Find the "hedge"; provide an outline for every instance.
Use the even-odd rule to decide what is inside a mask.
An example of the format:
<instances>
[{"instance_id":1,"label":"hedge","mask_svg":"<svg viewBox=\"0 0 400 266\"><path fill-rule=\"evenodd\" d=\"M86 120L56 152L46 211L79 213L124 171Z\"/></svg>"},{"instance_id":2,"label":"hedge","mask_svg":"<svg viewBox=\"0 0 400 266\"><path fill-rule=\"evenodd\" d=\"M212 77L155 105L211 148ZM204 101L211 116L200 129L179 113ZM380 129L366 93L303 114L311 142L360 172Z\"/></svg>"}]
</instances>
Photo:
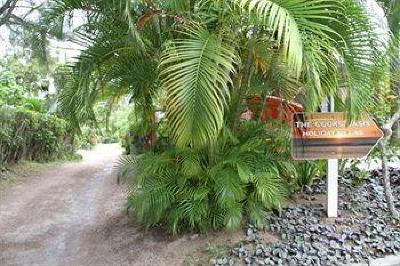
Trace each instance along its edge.
<instances>
[{"instance_id":1,"label":"hedge","mask_svg":"<svg viewBox=\"0 0 400 266\"><path fill-rule=\"evenodd\" d=\"M54 115L41 113L24 109L23 107L16 107L6 106L0 108L0 166L18 161L22 159L28 160L47 161L64 158L74 153L73 136L69 136L68 129L68 125L66 121L57 117Z\"/></svg>"}]
</instances>

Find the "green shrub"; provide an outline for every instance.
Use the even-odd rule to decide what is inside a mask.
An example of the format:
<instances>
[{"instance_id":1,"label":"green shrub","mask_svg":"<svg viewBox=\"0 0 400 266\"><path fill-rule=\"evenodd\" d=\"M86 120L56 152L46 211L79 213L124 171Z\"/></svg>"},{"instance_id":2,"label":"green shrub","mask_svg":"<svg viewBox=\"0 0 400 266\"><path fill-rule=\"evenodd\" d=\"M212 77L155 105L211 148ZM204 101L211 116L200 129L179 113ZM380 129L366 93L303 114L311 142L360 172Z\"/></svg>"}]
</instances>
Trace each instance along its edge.
<instances>
[{"instance_id":1,"label":"green shrub","mask_svg":"<svg viewBox=\"0 0 400 266\"><path fill-rule=\"evenodd\" d=\"M39 99L35 98L26 98L22 101L24 102L23 104L24 108L28 110L37 112L42 113L44 112L44 106L43 102Z\"/></svg>"},{"instance_id":2,"label":"green shrub","mask_svg":"<svg viewBox=\"0 0 400 266\"><path fill-rule=\"evenodd\" d=\"M350 165L348 169L347 170L352 178L352 183L354 186L358 186L363 184L364 183L370 178L371 174L368 170L362 168L359 160L349 160Z\"/></svg>"},{"instance_id":3,"label":"green shrub","mask_svg":"<svg viewBox=\"0 0 400 266\"><path fill-rule=\"evenodd\" d=\"M118 137L114 136L105 136L101 138L101 142L102 144L106 144L119 143L119 141Z\"/></svg>"},{"instance_id":4,"label":"green shrub","mask_svg":"<svg viewBox=\"0 0 400 266\"><path fill-rule=\"evenodd\" d=\"M223 228L230 230L236 229L244 219L248 219L260 227L264 222L265 212L272 209L280 209L287 194L286 185L281 175L285 170L285 164L275 160L280 156L271 152L270 141L262 127L253 128L252 132L246 129L241 135L245 138L235 138L231 132L225 130L218 141L211 150L179 149L173 148L163 151L145 153L136 157L128 156L121 160L120 167L120 177L129 176L132 182L129 191L128 207L139 221L146 227L154 226L159 224L167 226L170 232L174 234L186 230L204 231ZM247 140L247 135L251 135Z\"/></svg>"},{"instance_id":5,"label":"green shrub","mask_svg":"<svg viewBox=\"0 0 400 266\"><path fill-rule=\"evenodd\" d=\"M81 128L81 131L78 137L78 144L79 148L87 150L91 150L92 149L97 145L98 137L96 133L96 129L94 129L91 127L86 126Z\"/></svg>"},{"instance_id":6,"label":"green shrub","mask_svg":"<svg viewBox=\"0 0 400 266\"><path fill-rule=\"evenodd\" d=\"M316 178L322 177L325 173L326 169L326 161L305 161L295 164L296 174L296 175L295 179L298 187L302 191L303 191L305 186L310 186Z\"/></svg>"},{"instance_id":7,"label":"green shrub","mask_svg":"<svg viewBox=\"0 0 400 266\"><path fill-rule=\"evenodd\" d=\"M54 160L60 158L65 158L74 153L74 141L73 136L69 136L68 125L66 121L53 115L40 113L33 111L27 110L22 107L2 107L0 110L0 162L1 165L12 162L16 162L22 159L44 161Z\"/></svg>"},{"instance_id":8,"label":"green shrub","mask_svg":"<svg viewBox=\"0 0 400 266\"><path fill-rule=\"evenodd\" d=\"M21 103L23 98L23 87L17 84L16 82L15 75L11 72L5 69L0 66L0 106L7 105L17 105Z\"/></svg>"}]
</instances>

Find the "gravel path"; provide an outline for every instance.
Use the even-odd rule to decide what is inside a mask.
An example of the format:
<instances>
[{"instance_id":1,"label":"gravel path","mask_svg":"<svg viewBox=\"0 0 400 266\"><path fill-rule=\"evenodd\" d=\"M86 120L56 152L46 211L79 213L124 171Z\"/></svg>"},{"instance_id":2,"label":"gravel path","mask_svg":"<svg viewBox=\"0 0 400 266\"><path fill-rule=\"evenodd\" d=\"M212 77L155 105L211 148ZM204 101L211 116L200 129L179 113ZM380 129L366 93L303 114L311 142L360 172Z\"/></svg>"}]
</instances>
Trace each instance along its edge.
<instances>
[{"instance_id":1,"label":"gravel path","mask_svg":"<svg viewBox=\"0 0 400 266\"><path fill-rule=\"evenodd\" d=\"M75 163L68 163L43 172L38 176L33 176L23 183L9 188L0 195L0 266L7 266L15 265L66 266L92 265L96 266L131 265L178 265L182 263L186 255L195 247L196 243L189 245L185 238L170 241L154 234L143 234L134 223L124 212L125 196L122 189L116 183L115 174L113 170L113 164L119 157L121 150L118 145L100 145L93 151L82 151L83 161Z\"/></svg>"}]
</instances>

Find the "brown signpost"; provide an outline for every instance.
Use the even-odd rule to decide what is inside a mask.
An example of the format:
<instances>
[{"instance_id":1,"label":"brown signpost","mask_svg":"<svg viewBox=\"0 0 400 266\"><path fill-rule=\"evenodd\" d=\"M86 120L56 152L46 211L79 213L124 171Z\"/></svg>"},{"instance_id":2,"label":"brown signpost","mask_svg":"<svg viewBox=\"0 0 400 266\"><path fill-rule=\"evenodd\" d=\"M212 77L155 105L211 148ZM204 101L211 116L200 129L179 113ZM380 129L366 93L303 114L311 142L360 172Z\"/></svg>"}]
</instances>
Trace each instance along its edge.
<instances>
[{"instance_id":1,"label":"brown signpost","mask_svg":"<svg viewBox=\"0 0 400 266\"><path fill-rule=\"evenodd\" d=\"M334 112L330 113L295 113L293 117L291 134L292 138L292 156L294 160L331 159L360 158L366 156L383 136L383 132L378 128L374 121L369 118L358 119L347 123L345 113Z\"/></svg>"}]
</instances>

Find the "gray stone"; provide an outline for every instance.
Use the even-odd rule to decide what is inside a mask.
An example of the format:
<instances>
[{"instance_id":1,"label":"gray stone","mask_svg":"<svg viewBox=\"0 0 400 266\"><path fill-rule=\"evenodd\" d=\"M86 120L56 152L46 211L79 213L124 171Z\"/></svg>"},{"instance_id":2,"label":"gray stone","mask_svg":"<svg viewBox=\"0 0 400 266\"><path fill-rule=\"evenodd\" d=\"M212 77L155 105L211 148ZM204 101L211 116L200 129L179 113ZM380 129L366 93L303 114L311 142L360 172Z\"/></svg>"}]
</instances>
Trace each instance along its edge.
<instances>
[{"instance_id":1,"label":"gray stone","mask_svg":"<svg viewBox=\"0 0 400 266\"><path fill-rule=\"evenodd\" d=\"M248 260L257 264L256 259L266 258L262 261L267 265L271 263L287 265L306 265L307 261L311 260L312 265L336 265L346 263L365 262L370 259L400 252L400 229L391 223L391 219L387 215L387 209L381 182L380 172L376 172L375 177L369 179L363 184L357 187L353 186L351 175L356 174L349 171L340 181L339 191L340 207L349 211L341 214L340 218L330 221L326 220L325 208L322 204L308 203L298 205L292 204L283 209L280 216L272 212L268 213L266 230L278 233L281 237L281 241L277 243L264 243L255 226L249 224L246 228L247 241L242 241L249 252L244 247L231 249L233 256L242 258L242 262ZM326 193L326 184L322 181L316 183L309 187L309 195L312 199L316 193ZM398 173L395 180L399 185L399 189L393 189L396 206L400 207L400 174ZM265 245L258 246L259 242Z\"/></svg>"}]
</instances>

